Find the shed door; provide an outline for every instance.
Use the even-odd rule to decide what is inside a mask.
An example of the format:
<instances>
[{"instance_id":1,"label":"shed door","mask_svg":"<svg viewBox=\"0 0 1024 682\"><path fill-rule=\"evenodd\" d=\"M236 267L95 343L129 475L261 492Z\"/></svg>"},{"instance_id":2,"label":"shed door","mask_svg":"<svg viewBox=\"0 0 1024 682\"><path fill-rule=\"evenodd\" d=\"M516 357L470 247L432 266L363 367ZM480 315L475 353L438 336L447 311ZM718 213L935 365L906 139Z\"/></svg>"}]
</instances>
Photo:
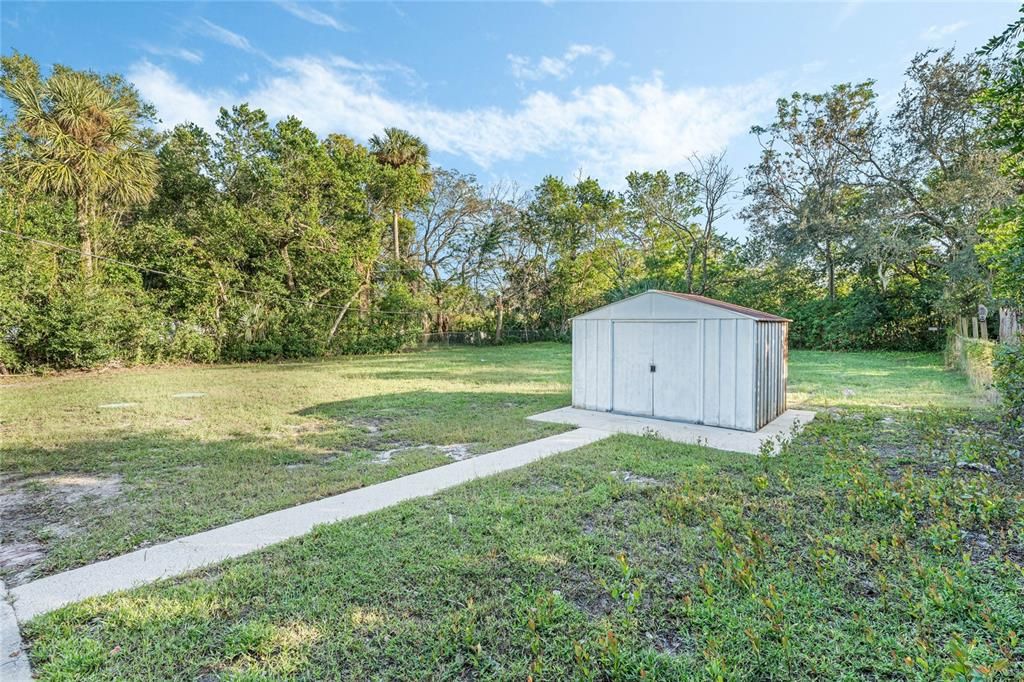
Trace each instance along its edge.
<instances>
[{"instance_id":1,"label":"shed door","mask_svg":"<svg viewBox=\"0 0 1024 682\"><path fill-rule=\"evenodd\" d=\"M653 414L658 417L693 422L701 421L700 407L701 403L700 340L698 322L660 322L652 324L653 363L656 369L653 375Z\"/></svg>"},{"instance_id":2,"label":"shed door","mask_svg":"<svg viewBox=\"0 0 1024 682\"><path fill-rule=\"evenodd\" d=\"M701 400L699 327L696 321L684 322L614 322L613 329L613 411L696 422L700 420L700 404Z\"/></svg>"},{"instance_id":3,"label":"shed door","mask_svg":"<svg viewBox=\"0 0 1024 682\"><path fill-rule=\"evenodd\" d=\"M652 324L645 322L613 322L613 411L634 414L651 415L653 402L653 374L650 370L652 359Z\"/></svg>"}]
</instances>

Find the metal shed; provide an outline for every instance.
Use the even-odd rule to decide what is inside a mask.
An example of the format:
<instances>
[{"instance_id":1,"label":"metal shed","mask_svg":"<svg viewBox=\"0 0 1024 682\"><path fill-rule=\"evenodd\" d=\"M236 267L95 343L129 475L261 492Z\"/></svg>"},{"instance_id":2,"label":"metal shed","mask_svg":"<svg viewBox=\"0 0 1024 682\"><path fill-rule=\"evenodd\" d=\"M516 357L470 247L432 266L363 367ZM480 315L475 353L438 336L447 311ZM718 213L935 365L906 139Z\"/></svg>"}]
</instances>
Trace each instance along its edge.
<instances>
[{"instance_id":1,"label":"metal shed","mask_svg":"<svg viewBox=\"0 0 1024 682\"><path fill-rule=\"evenodd\" d=\"M652 290L585 313L573 319L572 338L573 385L572 400L573 407L697 423L755 432L786 411L787 357L787 334L789 319L697 295Z\"/></svg>"}]
</instances>

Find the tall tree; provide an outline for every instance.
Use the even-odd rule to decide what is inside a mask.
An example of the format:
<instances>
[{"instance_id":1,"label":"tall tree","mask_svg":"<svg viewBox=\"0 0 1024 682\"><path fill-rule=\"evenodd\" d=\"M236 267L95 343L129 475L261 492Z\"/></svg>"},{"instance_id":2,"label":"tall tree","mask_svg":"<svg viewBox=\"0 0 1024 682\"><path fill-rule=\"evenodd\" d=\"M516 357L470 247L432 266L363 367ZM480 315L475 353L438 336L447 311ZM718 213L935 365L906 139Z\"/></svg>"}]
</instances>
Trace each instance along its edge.
<instances>
[{"instance_id":1,"label":"tall tree","mask_svg":"<svg viewBox=\"0 0 1024 682\"><path fill-rule=\"evenodd\" d=\"M48 78L41 77L38 67L30 58L16 53L0 58L0 92L14 104L16 124L24 139L7 161L29 189L52 193L74 201L78 226L82 269L87 277L92 277L100 224L104 221L116 222L127 211L146 202L152 197L156 183L156 163L144 125L153 118L152 109L142 103L134 87L115 76L105 77L56 65Z\"/></svg>"},{"instance_id":2,"label":"tall tree","mask_svg":"<svg viewBox=\"0 0 1024 682\"><path fill-rule=\"evenodd\" d=\"M1005 205L1011 196L1010 185L999 172L1000 153L984 143L981 114L976 102L982 87L982 63L977 55L958 56L951 50L940 52L932 50L915 55L906 73L907 79L888 122L877 125L871 134L853 138L835 135L835 142L851 152L858 162L859 176L855 182L870 195L868 217L881 230L864 235L869 245L874 242L884 248L895 268L912 275L919 260L942 282L945 293L938 305L947 315L962 314L989 297L987 279L974 250L980 239L978 225L994 210Z\"/></svg>"},{"instance_id":3,"label":"tall tree","mask_svg":"<svg viewBox=\"0 0 1024 682\"><path fill-rule=\"evenodd\" d=\"M852 149L874 130L875 122L873 82L868 81L856 85L840 84L821 94L796 93L777 102L776 120L767 127L755 126L752 130L761 145L761 161L748 168L748 183L745 193L751 200L743 214L750 222L755 234L764 238L787 256L797 259L812 258L824 270L829 298L835 299L837 270L852 242L860 193L856 189L858 160Z\"/></svg>"},{"instance_id":4,"label":"tall tree","mask_svg":"<svg viewBox=\"0 0 1024 682\"><path fill-rule=\"evenodd\" d=\"M977 98L985 122L984 137L987 145L1002 156L1001 170L1012 186L1016 201L995 211L981 224L982 239L976 248L980 261L991 273L994 299L1001 305L1001 331L1016 329L1016 318L1024 304L1024 38L1024 6L1021 7L1020 16L981 50L981 54L989 58L982 71L984 85Z\"/></svg>"},{"instance_id":5,"label":"tall tree","mask_svg":"<svg viewBox=\"0 0 1024 682\"><path fill-rule=\"evenodd\" d=\"M451 294L461 288L465 289L482 265L485 252L494 246L488 231L489 203L475 177L452 170L436 169L432 173L433 183L425 198L418 204L411 216L417 229L414 250L435 309L434 324L436 332L448 332L449 312L447 308Z\"/></svg>"},{"instance_id":6,"label":"tall tree","mask_svg":"<svg viewBox=\"0 0 1024 682\"><path fill-rule=\"evenodd\" d=\"M374 135L369 139L369 148L374 157L382 164L399 172L390 184L389 192L392 214L392 231L394 254L396 260L400 259L400 244L399 221L404 208L415 201L416 195L425 192L430 186L429 153L427 145L418 137L400 128L389 127L384 129L384 136Z\"/></svg>"},{"instance_id":7,"label":"tall tree","mask_svg":"<svg viewBox=\"0 0 1024 682\"><path fill-rule=\"evenodd\" d=\"M620 228L622 217L621 202L614 192L603 189L594 178L581 178L572 186L559 178L548 175L536 188L529 209L529 215L535 230L535 238L544 243L549 266L550 313L556 332L566 334L570 317L599 301L604 287L612 281L608 247Z\"/></svg>"},{"instance_id":8,"label":"tall tree","mask_svg":"<svg viewBox=\"0 0 1024 682\"><path fill-rule=\"evenodd\" d=\"M700 239L700 249L701 263L698 293L706 294L713 282L711 273L710 260L713 250L720 245L721 240L716 232L716 224L729 214L728 199L738 181L733 169L725 162L725 151L715 154L691 156L691 173L697 188L697 198L700 205L703 227Z\"/></svg>"},{"instance_id":9,"label":"tall tree","mask_svg":"<svg viewBox=\"0 0 1024 682\"><path fill-rule=\"evenodd\" d=\"M643 234L638 240L648 251L652 251L657 243L667 236L684 251L685 292L692 293L694 285L694 271L702 241L702 229L695 219L700 213L697 184L691 176L682 172L671 175L665 170L654 172L631 172L627 178L627 187L624 197L629 222L635 226L632 231L634 235Z\"/></svg>"}]
</instances>

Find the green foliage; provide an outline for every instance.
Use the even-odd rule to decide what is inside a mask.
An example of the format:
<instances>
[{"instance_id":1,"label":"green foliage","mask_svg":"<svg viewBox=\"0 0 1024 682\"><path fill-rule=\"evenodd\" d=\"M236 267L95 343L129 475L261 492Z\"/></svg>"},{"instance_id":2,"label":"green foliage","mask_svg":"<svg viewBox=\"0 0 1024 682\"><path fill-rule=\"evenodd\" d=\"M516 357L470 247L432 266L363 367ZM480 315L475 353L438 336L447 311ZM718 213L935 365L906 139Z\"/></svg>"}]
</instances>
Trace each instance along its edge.
<instances>
[{"instance_id":1,"label":"green foliage","mask_svg":"<svg viewBox=\"0 0 1024 682\"><path fill-rule=\"evenodd\" d=\"M786 305L782 307L783 314L794 320L790 330L790 342L794 347L827 350L869 349L874 350L938 350L944 340L943 335L934 329L937 323L922 292L914 287L894 287L883 293L868 285L861 285L849 293L833 300L825 299L812 300L791 307Z\"/></svg>"},{"instance_id":2,"label":"green foliage","mask_svg":"<svg viewBox=\"0 0 1024 682\"><path fill-rule=\"evenodd\" d=\"M46 75L31 58L15 52L3 58L0 87L13 115L0 121L0 362L5 371L92 366L112 362L255 360L394 351L430 339L500 343L509 338L569 339L571 318L587 309L653 288L700 293L792 317L791 340L798 347L824 349L936 349L942 336L931 331L983 303L1019 304L1024 286L1020 213L1013 178L1020 58L1010 50L1003 61L928 51L913 57L894 111L878 111L872 82L837 85L821 93L799 93L779 101L773 122L752 129L764 147L759 163L748 169L745 212L754 236L741 244L718 233L717 222L730 211L736 178L721 154L690 158L688 170L639 169L628 175L624 192L611 191L592 178L545 178L527 194L501 183L485 189L472 175L431 167L426 143L407 131L389 127L363 145L338 133L321 138L292 116L273 121L245 103L220 112L214 131L187 124L157 135L149 126L157 114L124 79L56 66ZM51 143L67 124L68 144Z\"/></svg>"},{"instance_id":3,"label":"green foliage","mask_svg":"<svg viewBox=\"0 0 1024 682\"><path fill-rule=\"evenodd\" d=\"M995 212L981 225L980 234L983 240L975 247L981 263L991 272L993 296L999 301L1019 307L1024 305L1024 203L1020 200L1012 206Z\"/></svg>"},{"instance_id":4,"label":"green foliage","mask_svg":"<svg viewBox=\"0 0 1024 682\"><path fill-rule=\"evenodd\" d=\"M1024 426L1024 344L1020 343L1016 345L1003 344L996 350L993 362L994 385L999 392L1008 415L1011 420L1019 426Z\"/></svg>"},{"instance_id":5,"label":"green foliage","mask_svg":"<svg viewBox=\"0 0 1024 682\"><path fill-rule=\"evenodd\" d=\"M946 346L946 365L955 368L966 375L971 386L975 391L985 394L990 398L995 397L992 393L994 372L994 358L997 351L997 344L991 341L963 337L951 331L948 335Z\"/></svg>"}]
</instances>

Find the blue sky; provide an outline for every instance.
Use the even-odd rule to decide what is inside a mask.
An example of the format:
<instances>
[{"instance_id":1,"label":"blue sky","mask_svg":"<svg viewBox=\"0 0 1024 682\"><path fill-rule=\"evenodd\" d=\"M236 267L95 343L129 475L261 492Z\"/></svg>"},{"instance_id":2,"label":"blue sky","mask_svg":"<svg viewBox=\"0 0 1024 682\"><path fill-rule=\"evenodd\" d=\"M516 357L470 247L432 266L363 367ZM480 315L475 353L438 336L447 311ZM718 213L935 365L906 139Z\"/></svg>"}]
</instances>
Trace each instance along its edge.
<instances>
[{"instance_id":1,"label":"blue sky","mask_svg":"<svg viewBox=\"0 0 1024 682\"><path fill-rule=\"evenodd\" d=\"M630 169L686 169L688 155L728 149L727 160L739 171L756 159L757 148L748 128L771 120L774 99L792 92L821 90L836 82L876 78L882 105L893 103L911 56L930 46L973 50L1015 18L1017 3L885 3L881 2L610 4L565 3L113 2L22 3L5 0L0 4L0 48L27 52L47 67L55 63L127 75L159 110L166 127L188 119L211 127L218 108L247 100L276 117L294 113L319 133L343 132L361 141L389 124L407 128L429 142L435 163L478 174L482 181L511 180L530 188L545 174L589 174L617 189ZM732 220L726 230L740 236L743 226Z\"/></svg>"}]
</instances>

